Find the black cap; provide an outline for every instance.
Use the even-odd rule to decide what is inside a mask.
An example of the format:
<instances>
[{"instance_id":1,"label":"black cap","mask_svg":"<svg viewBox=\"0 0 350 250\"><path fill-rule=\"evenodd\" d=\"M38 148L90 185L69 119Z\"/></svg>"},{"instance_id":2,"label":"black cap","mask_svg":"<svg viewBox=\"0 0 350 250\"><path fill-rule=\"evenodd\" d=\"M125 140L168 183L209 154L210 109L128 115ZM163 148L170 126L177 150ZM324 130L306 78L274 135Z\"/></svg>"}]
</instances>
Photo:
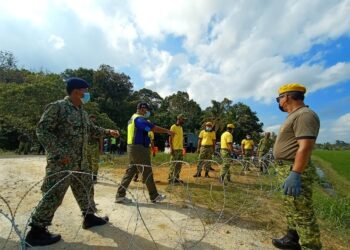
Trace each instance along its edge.
<instances>
[{"instance_id":1,"label":"black cap","mask_svg":"<svg viewBox=\"0 0 350 250\"><path fill-rule=\"evenodd\" d=\"M90 86L86 81L80 78L76 77L72 77L68 79L67 78L66 84L66 88L68 93L70 93L75 89L82 89L89 88Z\"/></svg>"},{"instance_id":2,"label":"black cap","mask_svg":"<svg viewBox=\"0 0 350 250\"><path fill-rule=\"evenodd\" d=\"M144 102L140 102L139 104L138 102L137 109L145 108L149 110L150 109L148 103Z\"/></svg>"}]
</instances>

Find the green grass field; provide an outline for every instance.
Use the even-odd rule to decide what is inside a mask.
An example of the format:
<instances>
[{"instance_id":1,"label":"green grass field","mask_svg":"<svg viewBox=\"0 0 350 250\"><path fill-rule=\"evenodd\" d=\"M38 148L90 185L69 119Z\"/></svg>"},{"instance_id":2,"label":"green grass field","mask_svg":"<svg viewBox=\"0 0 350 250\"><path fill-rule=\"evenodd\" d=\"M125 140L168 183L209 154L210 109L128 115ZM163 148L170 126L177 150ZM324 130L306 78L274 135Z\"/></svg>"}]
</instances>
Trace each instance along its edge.
<instances>
[{"instance_id":1,"label":"green grass field","mask_svg":"<svg viewBox=\"0 0 350 250\"><path fill-rule=\"evenodd\" d=\"M110 162L112 162L116 165L121 166L126 166L128 165L128 161L127 154L113 156L106 154L108 155L103 155L101 156L102 164L99 164L103 167L110 167ZM170 161L170 154L166 154L162 152L156 154L156 156L151 158L152 162L152 165L157 166L162 165L162 164ZM196 162L198 158L198 154L192 153L186 153L184 157L184 161L190 163L194 163Z\"/></svg>"},{"instance_id":2,"label":"green grass field","mask_svg":"<svg viewBox=\"0 0 350 250\"><path fill-rule=\"evenodd\" d=\"M317 216L320 220L321 228L332 236L340 240L348 245L350 244L350 192L349 194L350 186L350 151L339 151L315 150L312 157L316 167L322 169L325 174L324 178L320 178L314 189L314 205ZM322 187L324 182L331 184L334 191L330 192Z\"/></svg>"},{"instance_id":3,"label":"green grass field","mask_svg":"<svg viewBox=\"0 0 350 250\"><path fill-rule=\"evenodd\" d=\"M332 168L342 176L346 178L350 181L350 151L348 150L339 151L319 150L314 150L313 155L318 157L327 162L330 163Z\"/></svg>"}]
</instances>

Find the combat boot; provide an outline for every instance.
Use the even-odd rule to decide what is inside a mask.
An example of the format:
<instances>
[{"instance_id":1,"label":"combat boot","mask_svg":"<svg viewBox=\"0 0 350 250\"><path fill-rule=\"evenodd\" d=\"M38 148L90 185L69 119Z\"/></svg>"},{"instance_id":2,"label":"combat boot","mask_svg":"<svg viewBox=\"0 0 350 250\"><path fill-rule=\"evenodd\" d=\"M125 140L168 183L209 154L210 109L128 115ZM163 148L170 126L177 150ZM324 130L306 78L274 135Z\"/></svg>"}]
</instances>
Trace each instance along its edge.
<instances>
[{"instance_id":1,"label":"combat boot","mask_svg":"<svg viewBox=\"0 0 350 250\"><path fill-rule=\"evenodd\" d=\"M96 183L97 183L97 175L93 175L93 182Z\"/></svg>"},{"instance_id":2,"label":"combat boot","mask_svg":"<svg viewBox=\"0 0 350 250\"><path fill-rule=\"evenodd\" d=\"M106 216L102 217L98 217L93 214L85 214L84 217L83 225L83 229L87 229L96 226L98 226L106 224L109 220L110 219Z\"/></svg>"},{"instance_id":3,"label":"combat boot","mask_svg":"<svg viewBox=\"0 0 350 250\"><path fill-rule=\"evenodd\" d=\"M272 239L272 243L276 248L283 249L287 249L300 250L301 248L301 247L299 243L299 237L296 231L294 230L288 230L286 235L279 239Z\"/></svg>"},{"instance_id":4,"label":"combat boot","mask_svg":"<svg viewBox=\"0 0 350 250\"><path fill-rule=\"evenodd\" d=\"M196 178L197 177L201 177L201 171L197 171L195 175L192 176Z\"/></svg>"},{"instance_id":5,"label":"combat boot","mask_svg":"<svg viewBox=\"0 0 350 250\"><path fill-rule=\"evenodd\" d=\"M61 240L61 235L59 234L53 234L48 231L46 227L31 226L30 230L27 234L25 239L26 243L26 246L30 247L31 246L44 246L53 244Z\"/></svg>"},{"instance_id":6,"label":"combat boot","mask_svg":"<svg viewBox=\"0 0 350 250\"><path fill-rule=\"evenodd\" d=\"M206 171L205 174L205 178L210 178L209 173L209 171Z\"/></svg>"}]
</instances>

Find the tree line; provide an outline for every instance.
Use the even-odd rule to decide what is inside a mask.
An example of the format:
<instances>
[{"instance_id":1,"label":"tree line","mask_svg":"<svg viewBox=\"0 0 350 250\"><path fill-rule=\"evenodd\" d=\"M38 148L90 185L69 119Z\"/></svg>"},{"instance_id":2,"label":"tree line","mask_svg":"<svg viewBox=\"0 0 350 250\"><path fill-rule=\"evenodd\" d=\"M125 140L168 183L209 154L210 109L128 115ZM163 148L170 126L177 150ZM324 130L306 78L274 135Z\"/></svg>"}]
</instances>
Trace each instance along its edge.
<instances>
[{"instance_id":1,"label":"tree line","mask_svg":"<svg viewBox=\"0 0 350 250\"><path fill-rule=\"evenodd\" d=\"M37 72L18 68L16 60L12 53L0 50L0 148L12 150L18 146L17 137L25 132L35 140L35 128L47 104L62 98L66 95L65 86L65 79L72 77L81 77L90 83L91 101L84 106L88 113L96 115L98 124L104 127L119 129L122 135L121 139L126 138L126 131L127 123L131 116L136 110L137 103L141 101L147 101L152 108L150 120L157 125L164 127L169 127L175 122L177 114L183 113L187 119L184 131L198 134L205 121L212 121L218 136L224 131L227 123L234 123L236 127L234 134L234 140L239 143L247 134L251 134L253 138L257 141L263 125L257 116L256 112L252 111L250 107L240 102L234 103L225 97L222 101L212 100L210 106L202 110L199 104L189 97L187 92L179 91L163 98L156 92L146 88L135 90L132 81L128 75L116 71L113 67L104 64L95 69L80 68L76 69L67 69L61 73ZM157 146L162 147L166 138L160 135L155 138Z\"/></svg>"}]
</instances>

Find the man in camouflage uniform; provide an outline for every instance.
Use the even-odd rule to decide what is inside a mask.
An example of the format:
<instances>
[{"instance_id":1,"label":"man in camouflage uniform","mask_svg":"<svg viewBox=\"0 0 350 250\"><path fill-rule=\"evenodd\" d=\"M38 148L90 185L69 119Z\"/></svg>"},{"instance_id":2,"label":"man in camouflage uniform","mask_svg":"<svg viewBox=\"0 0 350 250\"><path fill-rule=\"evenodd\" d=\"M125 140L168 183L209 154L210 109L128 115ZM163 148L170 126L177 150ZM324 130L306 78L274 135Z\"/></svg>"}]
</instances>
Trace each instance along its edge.
<instances>
[{"instance_id":1,"label":"man in camouflage uniform","mask_svg":"<svg viewBox=\"0 0 350 250\"><path fill-rule=\"evenodd\" d=\"M169 137L170 150L171 158L170 157L171 164L169 170L168 183L171 184L179 184L184 183L180 178L180 176L182 165L181 161L183 161L183 147L184 149L183 140L183 123L184 125L186 119L184 115L180 113L177 117L176 123L171 126L170 131L176 132L175 133L175 135Z\"/></svg>"},{"instance_id":2,"label":"man in camouflage uniform","mask_svg":"<svg viewBox=\"0 0 350 250\"><path fill-rule=\"evenodd\" d=\"M46 175L41 189L43 193L43 198L36 208L32 216L30 224L31 228L26 237L26 244L32 246L41 246L55 243L61 239L60 235L51 234L46 228L51 224L55 212L61 203L69 186L84 216L83 225L83 229L104 224L108 221L108 217L101 218L94 215L96 209L94 201L89 193L93 190L93 185L91 177L91 167L88 162L87 157L87 150L88 140L90 136L95 136L99 137L104 135L119 136L119 132L114 130L104 129L96 126L89 120L88 115L81 106L88 101L90 96L87 90L89 84L85 81L79 78L71 78L67 80L67 90L68 96L63 99L52 103L47 106L37 126L37 135L40 142L45 148L47 153L47 160ZM68 171L78 171L82 173L73 173Z\"/></svg>"},{"instance_id":3,"label":"man in camouflage uniform","mask_svg":"<svg viewBox=\"0 0 350 250\"><path fill-rule=\"evenodd\" d=\"M267 170L267 167L269 163L264 156L268 153L271 148L273 144L273 142L270 137L270 132L265 132L264 137L259 141L257 152L259 160L259 165L261 172L263 172Z\"/></svg>"},{"instance_id":4,"label":"man in camouflage uniform","mask_svg":"<svg viewBox=\"0 0 350 250\"><path fill-rule=\"evenodd\" d=\"M317 114L310 109L304 103L304 96L306 89L303 85L295 83L280 86L278 101L281 111L288 112L288 117L281 127L274 146L273 153L276 160L276 167L281 184L285 195L284 200L284 205L288 228L287 233L283 238L271 240L274 246L281 249L321 249L320 232L313 209L312 194L312 186L315 175L315 168L311 163L311 154L319 131L320 123Z\"/></svg>"},{"instance_id":5,"label":"man in camouflage uniform","mask_svg":"<svg viewBox=\"0 0 350 250\"><path fill-rule=\"evenodd\" d=\"M210 122L206 122L205 127L205 129L200 132L199 137L197 151L199 154L199 162L197 166L197 170L196 174L192 177L201 177L201 172L204 164L205 170L205 177L209 179L209 173L211 166L211 162L214 151L215 153L216 138L216 134L214 130L213 132L213 124Z\"/></svg>"},{"instance_id":6,"label":"man in camouflage uniform","mask_svg":"<svg viewBox=\"0 0 350 250\"><path fill-rule=\"evenodd\" d=\"M230 156L234 153L233 144L233 137L232 132L233 134L234 125L232 124L227 124L226 128L228 129L221 135L221 139L220 146L221 146L220 151L221 156L223 160L222 167L220 173L220 182L224 184L225 177L229 183L230 181L231 183L231 175L230 171L231 161L232 157Z\"/></svg>"},{"instance_id":7,"label":"man in camouflage uniform","mask_svg":"<svg viewBox=\"0 0 350 250\"><path fill-rule=\"evenodd\" d=\"M87 158L88 156L89 165L91 166L92 174L93 174L92 178L94 182L97 182L98 169L99 165L98 166L100 156L103 152L103 138L102 136L98 137L94 136L89 138L88 145L88 151ZM91 122L96 125L96 116L94 115L90 115L89 117Z\"/></svg>"},{"instance_id":8,"label":"man in camouflage uniform","mask_svg":"<svg viewBox=\"0 0 350 250\"><path fill-rule=\"evenodd\" d=\"M18 153L20 156L23 152L24 155L27 155L30 151L30 138L27 134L23 134L19 136L18 139L20 143L19 144Z\"/></svg>"}]
</instances>

